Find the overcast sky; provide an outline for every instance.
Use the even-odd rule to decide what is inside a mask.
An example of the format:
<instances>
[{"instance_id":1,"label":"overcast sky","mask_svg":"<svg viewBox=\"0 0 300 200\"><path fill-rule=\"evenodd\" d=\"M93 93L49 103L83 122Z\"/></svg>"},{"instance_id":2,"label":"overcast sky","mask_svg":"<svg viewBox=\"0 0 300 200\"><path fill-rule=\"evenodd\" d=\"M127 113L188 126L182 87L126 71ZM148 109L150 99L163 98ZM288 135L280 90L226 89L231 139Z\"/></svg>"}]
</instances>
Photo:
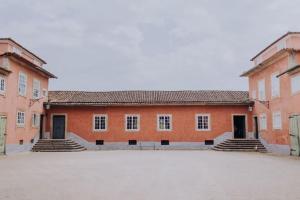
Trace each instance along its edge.
<instances>
[{"instance_id":1,"label":"overcast sky","mask_svg":"<svg viewBox=\"0 0 300 200\"><path fill-rule=\"evenodd\" d=\"M0 37L11 37L47 61L46 69L59 77L50 81L50 90L144 90L183 90L212 89L247 90L247 80L238 76L253 65L249 60L264 47L288 31L299 31L300 1L286 0L265 1L259 0L125 0L52 0L47 1L35 0L2 0L0 6Z\"/></svg>"}]
</instances>

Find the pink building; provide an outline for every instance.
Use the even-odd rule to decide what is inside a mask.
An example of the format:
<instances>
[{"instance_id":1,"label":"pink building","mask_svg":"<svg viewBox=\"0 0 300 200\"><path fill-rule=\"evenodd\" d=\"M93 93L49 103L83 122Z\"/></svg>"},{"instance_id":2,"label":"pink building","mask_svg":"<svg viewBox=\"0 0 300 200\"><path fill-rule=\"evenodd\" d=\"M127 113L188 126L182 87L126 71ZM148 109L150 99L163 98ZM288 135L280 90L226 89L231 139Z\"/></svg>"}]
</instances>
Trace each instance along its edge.
<instances>
[{"instance_id":1,"label":"pink building","mask_svg":"<svg viewBox=\"0 0 300 200\"><path fill-rule=\"evenodd\" d=\"M43 68L43 66L46 62L10 38L1 38L0 41L0 154L3 153L19 152L31 149L33 144L43 130L42 127L40 130L40 124L43 120L43 116L44 112L43 107L43 103L47 101L48 87L48 82L49 78L56 78L55 76Z\"/></svg>"},{"instance_id":2,"label":"pink building","mask_svg":"<svg viewBox=\"0 0 300 200\"><path fill-rule=\"evenodd\" d=\"M255 103L253 112L254 132L255 137L260 138L269 151L287 154L299 155L300 109L300 32L289 32L284 35L268 46L251 59L255 66L241 75L249 78L249 93L250 97Z\"/></svg>"}]
</instances>

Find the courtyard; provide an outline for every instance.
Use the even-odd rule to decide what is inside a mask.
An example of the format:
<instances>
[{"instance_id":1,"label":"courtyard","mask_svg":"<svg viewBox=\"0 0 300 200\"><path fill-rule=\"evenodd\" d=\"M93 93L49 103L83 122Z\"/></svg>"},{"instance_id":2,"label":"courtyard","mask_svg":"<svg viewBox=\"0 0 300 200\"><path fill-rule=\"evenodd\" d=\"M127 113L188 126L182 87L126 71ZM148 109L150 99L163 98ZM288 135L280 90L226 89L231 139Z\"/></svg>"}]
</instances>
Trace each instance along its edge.
<instances>
[{"instance_id":1,"label":"courtyard","mask_svg":"<svg viewBox=\"0 0 300 200\"><path fill-rule=\"evenodd\" d=\"M92 199L116 200L121 199L129 200L160 199L184 200L235 199L268 199L272 200L281 199L300 199L300 171L300 158L275 156L270 154L204 151L86 151L76 153L26 153L0 157L0 199L23 200L83 199L87 200Z\"/></svg>"}]
</instances>

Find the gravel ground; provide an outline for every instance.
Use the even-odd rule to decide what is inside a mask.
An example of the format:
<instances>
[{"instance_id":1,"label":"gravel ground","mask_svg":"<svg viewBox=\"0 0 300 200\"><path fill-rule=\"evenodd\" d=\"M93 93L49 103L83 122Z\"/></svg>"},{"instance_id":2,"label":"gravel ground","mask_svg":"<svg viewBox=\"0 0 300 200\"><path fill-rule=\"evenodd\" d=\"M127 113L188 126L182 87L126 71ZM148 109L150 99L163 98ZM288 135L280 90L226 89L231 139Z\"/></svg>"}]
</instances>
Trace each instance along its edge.
<instances>
[{"instance_id":1,"label":"gravel ground","mask_svg":"<svg viewBox=\"0 0 300 200\"><path fill-rule=\"evenodd\" d=\"M12 199L17 200L87 200L91 199L106 200L154 200L164 199L169 200L199 200L222 199L234 200L253 199L271 200L282 199L300 199L300 158L284 157L255 153L236 153L205 151L86 151L77 153L27 153L5 157L0 157L0 200Z\"/></svg>"}]
</instances>

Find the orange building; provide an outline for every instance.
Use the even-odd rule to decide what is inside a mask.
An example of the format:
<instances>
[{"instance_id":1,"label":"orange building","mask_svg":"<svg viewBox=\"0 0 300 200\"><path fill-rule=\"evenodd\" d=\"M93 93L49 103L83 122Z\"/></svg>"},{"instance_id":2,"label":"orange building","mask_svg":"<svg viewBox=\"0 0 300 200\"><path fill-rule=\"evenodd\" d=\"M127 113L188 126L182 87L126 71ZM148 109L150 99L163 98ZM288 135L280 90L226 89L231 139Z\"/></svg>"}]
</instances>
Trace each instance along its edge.
<instances>
[{"instance_id":1,"label":"orange building","mask_svg":"<svg viewBox=\"0 0 300 200\"><path fill-rule=\"evenodd\" d=\"M41 146L37 145L37 150L50 144L51 140L66 139L72 140L89 149L204 149L217 145L214 149L224 146L222 142L229 139L259 139L270 152L300 156L300 32L288 32L260 52L252 60L255 66L241 75L249 78L249 92L243 91L122 91L100 92L68 91L50 91L48 97L48 79L56 77L43 68L44 61L11 39L0 39L0 153L7 152L17 152L30 149L38 138L50 140L41 140ZM235 140L230 145L236 142L239 148L247 140ZM249 142L257 149L259 144L255 140ZM78 148L75 144L68 143L72 146Z\"/></svg>"},{"instance_id":2,"label":"orange building","mask_svg":"<svg viewBox=\"0 0 300 200\"><path fill-rule=\"evenodd\" d=\"M44 115L43 103L47 101L48 87L48 82L49 78L55 78L54 75L45 70L43 66L46 62L10 38L1 38L0 41L0 154L24 151L31 149L34 142L39 138L40 126L40 120L42 120Z\"/></svg>"},{"instance_id":3,"label":"orange building","mask_svg":"<svg viewBox=\"0 0 300 200\"><path fill-rule=\"evenodd\" d=\"M296 32L288 32L267 47L250 60L254 62L254 67L241 75L249 78L249 91L250 97L255 103L253 114L254 130L256 137L260 139L269 150L269 151L287 154L299 155L300 115L300 37L300 33Z\"/></svg>"},{"instance_id":4,"label":"orange building","mask_svg":"<svg viewBox=\"0 0 300 200\"><path fill-rule=\"evenodd\" d=\"M47 132L43 137L53 139L61 139L68 138L74 140L89 149L110 149L115 148L120 149L153 147L158 148L171 148L198 149L213 145L223 141L229 138L246 138L248 133L252 131L252 120L251 113L248 111L252 104L248 99L248 93L237 91L124 91L106 92L50 91L47 114Z\"/></svg>"}]
</instances>

